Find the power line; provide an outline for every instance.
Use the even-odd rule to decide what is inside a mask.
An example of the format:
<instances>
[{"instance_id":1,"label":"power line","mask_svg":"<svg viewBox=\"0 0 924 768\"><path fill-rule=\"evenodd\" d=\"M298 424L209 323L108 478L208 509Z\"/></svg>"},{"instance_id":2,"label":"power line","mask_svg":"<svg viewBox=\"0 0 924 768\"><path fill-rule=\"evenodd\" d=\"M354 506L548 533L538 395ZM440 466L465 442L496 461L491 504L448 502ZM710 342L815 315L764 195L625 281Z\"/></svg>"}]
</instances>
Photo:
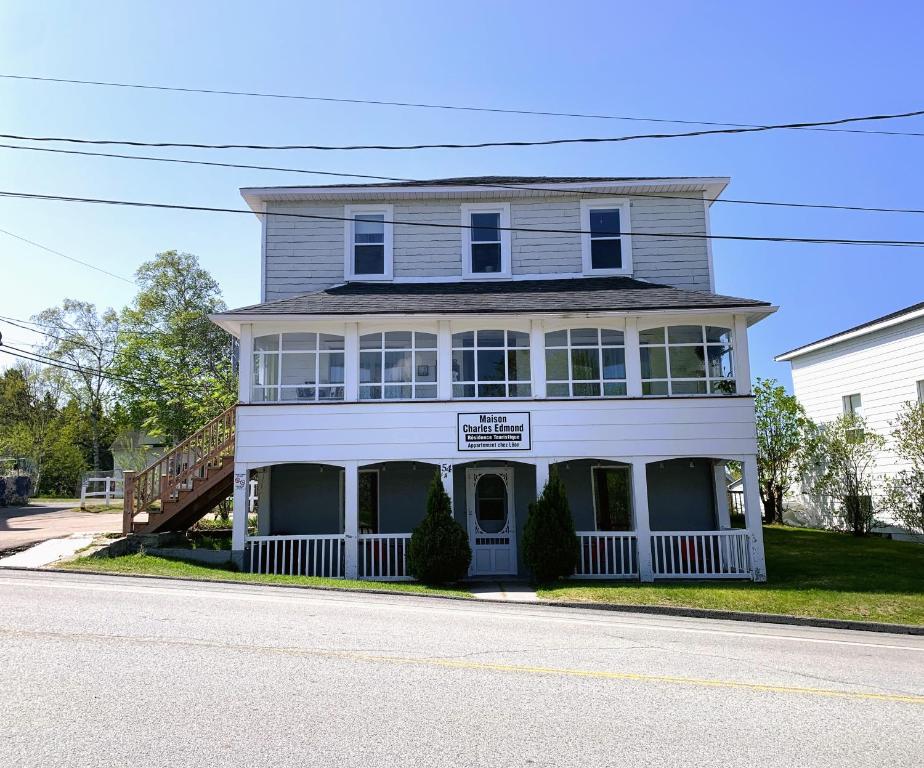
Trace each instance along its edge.
<instances>
[{"instance_id":1,"label":"power line","mask_svg":"<svg viewBox=\"0 0 924 768\"><path fill-rule=\"evenodd\" d=\"M0 346L0 352L4 352L12 356L51 367L56 368L83 375L87 374L111 381L139 386L146 386L142 382L113 375L98 371L81 368L63 363L52 358L37 353L4 344Z\"/></svg>"},{"instance_id":2,"label":"power line","mask_svg":"<svg viewBox=\"0 0 924 768\"><path fill-rule=\"evenodd\" d=\"M135 285L134 281L99 267L91 263L78 259L14 233L4 229L0 229L0 233L4 234L61 257L117 279Z\"/></svg>"},{"instance_id":3,"label":"power line","mask_svg":"<svg viewBox=\"0 0 924 768\"><path fill-rule=\"evenodd\" d=\"M47 331L29 327L11 319L0 316L0 321L17 328L41 335L54 340L71 344L87 349L94 352L106 352L112 354L116 354L117 350L109 347L101 346L95 346L75 339L65 338L52 334ZM47 327L52 327L73 332L95 332L96 329L92 329L58 326L53 325L49 326L41 323L34 323L42 328Z\"/></svg>"},{"instance_id":4,"label":"power line","mask_svg":"<svg viewBox=\"0 0 924 768\"><path fill-rule=\"evenodd\" d=\"M767 126L750 123L733 123L684 119L675 119L590 113L549 111L545 110L487 107L481 106L368 99L221 89L214 89L105 81L4 74L0 74L0 78L14 80L97 86L116 88L259 98L268 99L351 104L439 110L554 117L692 125L701 125L728 128L755 128L766 129ZM922 135L917 133L806 126L791 126L795 129L890 135Z\"/></svg>"},{"instance_id":5,"label":"power line","mask_svg":"<svg viewBox=\"0 0 924 768\"><path fill-rule=\"evenodd\" d=\"M0 144L0 149L22 150L83 156L147 161L217 167L285 172L331 177L348 178L403 183L421 183L428 180L414 178L328 171L280 166L273 166L150 156L145 156L56 148ZM739 204L755 206L790 207L797 208L913 214L924 214L924 209L865 206L724 198L717 198L713 203ZM468 186L523 191L558 192L554 187L537 187L520 184L505 184L481 182L471 182ZM698 201L702 201L703 197L659 194L632 193L631 197ZM594 196L598 197L600 193L583 190L567 190L568 195Z\"/></svg>"},{"instance_id":6,"label":"power line","mask_svg":"<svg viewBox=\"0 0 924 768\"><path fill-rule=\"evenodd\" d=\"M110 145L169 148L222 149L339 151L371 150L400 151L428 149L467 149L501 147L517 147L583 144L616 143L648 139L668 139L749 133L839 125L859 122L898 119L924 115L924 109L906 112L857 116L820 121L789 123L750 127L706 129L681 133L655 133L610 137L586 137L537 140L514 140L467 143L445 143L394 145L376 144L338 145L297 144L281 145L243 144L218 144L175 142L147 142L135 140L91 139L68 137L32 136L13 134L0 134L0 138L39 142L54 142L91 145ZM920 132L903 134L911 136L924 136Z\"/></svg>"},{"instance_id":7,"label":"power line","mask_svg":"<svg viewBox=\"0 0 924 768\"><path fill-rule=\"evenodd\" d=\"M688 233L640 232L613 232L617 234L636 237L675 238L706 240L725 240L732 241L886 246L895 247L924 247L923 240L896 240L774 236L726 235ZM109 199L37 194L7 191L0 191L0 197L108 205L172 210L253 215L252 210L231 208ZM602 234L581 229L533 228L505 226L498 226L497 230L506 231L551 234ZM389 219L383 224L446 229L476 229L474 225L406 221ZM353 221L351 217L329 215L283 212L271 212L269 216L332 221Z\"/></svg>"},{"instance_id":8,"label":"power line","mask_svg":"<svg viewBox=\"0 0 924 768\"><path fill-rule=\"evenodd\" d=\"M49 328L54 328L58 330L70 332L94 332L96 329L72 326L63 326L18 318L0 315L0 321L16 326L29 331L56 338L45 331L38 329ZM120 335L149 336L172 336L169 332L156 329L140 330L127 329L120 327L117 332ZM39 328L31 328L19 325L17 323L25 323L35 326Z\"/></svg>"}]
</instances>

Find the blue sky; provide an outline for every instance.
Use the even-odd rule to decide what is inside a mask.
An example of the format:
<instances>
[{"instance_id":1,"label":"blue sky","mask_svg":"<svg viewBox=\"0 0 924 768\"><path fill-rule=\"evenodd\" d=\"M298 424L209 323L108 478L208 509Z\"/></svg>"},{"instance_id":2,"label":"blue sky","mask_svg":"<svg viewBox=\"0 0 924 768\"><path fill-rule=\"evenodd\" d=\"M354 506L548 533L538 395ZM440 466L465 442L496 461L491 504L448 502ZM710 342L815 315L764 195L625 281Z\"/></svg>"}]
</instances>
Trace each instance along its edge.
<instances>
[{"instance_id":1,"label":"blue sky","mask_svg":"<svg viewBox=\"0 0 924 768\"><path fill-rule=\"evenodd\" d=\"M819 119L924 108L920 84L924 61L919 35L924 13L918 3L772 3L709 2L589 3L514 2L118 3L6 2L0 8L0 73L188 86L749 123ZM729 175L728 197L924 208L920 181L924 137L795 132L565 147L376 153L164 151L163 155L410 177L485 174L574 175ZM419 110L152 92L0 80L0 133L152 140L277 143L432 142L646 133L656 124ZM788 366L771 362L776 353L924 298L924 254L921 249L715 242L718 291L773 301L781 311L751 331L752 373L789 382ZM259 226L255 218L0 199L0 227L125 276L158 251L174 248L194 252L219 280L230 306L259 300ZM314 176L74 157L0 149L0 189L243 208L239 186L299 183ZM70 296L121 308L131 297L132 287L0 234L0 314L25 318ZM924 216L715 205L713 233L924 240ZM908 119L878 126L924 133L924 119ZM27 334L3 327L6 339L25 339Z\"/></svg>"}]
</instances>

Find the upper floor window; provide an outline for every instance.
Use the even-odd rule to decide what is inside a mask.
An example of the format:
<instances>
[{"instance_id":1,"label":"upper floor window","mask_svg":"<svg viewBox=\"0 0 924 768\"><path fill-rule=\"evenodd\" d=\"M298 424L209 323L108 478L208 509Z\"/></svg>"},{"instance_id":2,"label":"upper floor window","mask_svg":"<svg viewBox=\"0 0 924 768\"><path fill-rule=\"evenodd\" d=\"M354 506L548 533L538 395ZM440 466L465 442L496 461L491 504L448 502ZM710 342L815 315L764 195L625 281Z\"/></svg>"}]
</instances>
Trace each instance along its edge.
<instances>
[{"instance_id":1,"label":"upper floor window","mask_svg":"<svg viewBox=\"0 0 924 768\"><path fill-rule=\"evenodd\" d=\"M842 406L844 415L857 420L862 420L864 416L863 412L862 399L859 393L842 396ZM845 429L845 436L849 442L862 442L864 437L864 431L862 427L858 426L852 426Z\"/></svg>"},{"instance_id":2,"label":"upper floor window","mask_svg":"<svg viewBox=\"0 0 924 768\"><path fill-rule=\"evenodd\" d=\"M545 333L547 393L548 397L580 397L625 396L627 392L625 359L624 334L618 330L591 328L576 328Z\"/></svg>"},{"instance_id":3,"label":"upper floor window","mask_svg":"<svg viewBox=\"0 0 924 768\"><path fill-rule=\"evenodd\" d=\"M924 380L919 380L916 385L917 389L917 398L919 404L924 404Z\"/></svg>"},{"instance_id":4,"label":"upper floor window","mask_svg":"<svg viewBox=\"0 0 924 768\"><path fill-rule=\"evenodd\" d=\"M497 330L479 330L452 334L453 398L514 398L531 396L530 343L529 334L524 332Z\"/></svg>"},{"instance_id":5,"label":"upper floor window","mask_svg":"<svg viewBox=\"0 0 924 768\"><path fill-rule=\"evenodd\" d=\"M608 200L581 200L582 257L584 274L620 275L632 273L631 236L625 233L630 232L630 205L626 199L612 199Z\"/></svg>"},{"instance_id":6,"label":"upper floor window","mask_svg":"<svg viewBox=\"0 0 924 768\"><path fill-rule=\"evenodd\" d=\"M310 332L306 333L287 333L259 336L254 339L253 370L253 403L289 401L296 402L342 400L344 396L344 337L338 335Z\"/></svg>"},{"instance_id":7,"label":"upper floor window","mask_svg":"<svg viewBox=\"0 0 924 768\"><path fill-rule=\"evenodd\" d=\"M694 325L678 325L644 330L639 333L643 395L657 396L721 394L734 394L736 390L733 365L732 331L728 328Z\"/></svg>"},{"instance_id":8,"label":"upper floor window","mask_svg":"<svg viewBox=\"0 0 924 768\"><path fill-rule=\"evenodd\" d=\"M345 228L345 275L347 279L358 280L374 280L391 279L393 275L393 227L391 223L393 216L393 206L347 206Z\"/></svg>"},{"instance_id":9,"label":"upper floor window","mask_svg":"<svg viewBox=\"0 0 924 768\"><path fill-rule=\"evenodd\" d=\"M360 341L359 396L361 400L423 399L437 397L437 336L432 333L405 331L389 331L362 335Z\"/></svg>"},{"instance_id":10,"label":"upper floor window","mask_svg":"<svg viewBox=\"0 0 924 768\"><path fill-rule=\"evenodd\" d=\"M463 244L463 269L465 277L474 278L488 278L509 277L511 273L510 234L510 211L509 204L473 204L462 204Z\"/></svg>"}]
</instances>

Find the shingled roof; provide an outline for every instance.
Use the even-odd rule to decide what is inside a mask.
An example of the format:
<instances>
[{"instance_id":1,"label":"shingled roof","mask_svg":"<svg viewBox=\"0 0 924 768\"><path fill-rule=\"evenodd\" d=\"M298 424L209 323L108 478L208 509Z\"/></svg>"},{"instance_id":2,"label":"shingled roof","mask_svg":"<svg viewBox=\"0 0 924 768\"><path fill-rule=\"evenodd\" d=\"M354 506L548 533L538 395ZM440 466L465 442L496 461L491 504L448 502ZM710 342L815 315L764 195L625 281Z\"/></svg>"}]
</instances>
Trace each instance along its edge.
<instances>
[{"instance_id":1,"label":"shingled roof","mask_svg":"<svg viewBox=\"0 0 924 768\"><path fill-rule=\"evenodd\" d=\"M310 315L315 316L385 314L460 314L575 312L756 308L771 308L769 302L681 289L622 277L593 277L566 279L509 281L467 281L440 283L387 283L353 282L298 296L240 308L216 315L215 318L244 315L267 317L278 315Z\"/></svg>"}]
</instances>

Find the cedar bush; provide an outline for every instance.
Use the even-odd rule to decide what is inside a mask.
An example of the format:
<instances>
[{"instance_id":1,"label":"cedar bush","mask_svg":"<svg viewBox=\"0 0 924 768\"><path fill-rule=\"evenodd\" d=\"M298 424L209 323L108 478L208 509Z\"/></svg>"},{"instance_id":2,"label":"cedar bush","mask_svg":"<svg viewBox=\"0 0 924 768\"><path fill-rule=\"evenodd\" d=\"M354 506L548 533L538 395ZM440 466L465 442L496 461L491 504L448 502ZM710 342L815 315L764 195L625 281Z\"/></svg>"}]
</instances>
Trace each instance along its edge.
<instances>
[{"instance_id":1,"label":"cedar bush","mask_svg":"<svg viewBox=\"0 0 924 768\"><path fill-rule=\"evenodd\" d=\"M530 505L523 536L523 558L537 582L547 582L571 576L574 572L579 554L579 544L572 519L564 485L554 468L538 500Z\"/></svg>"},{"instance_id":2,"label":"cedar bush","mask_svg":"<svg viewBox=\"0 0 924 768\"><path fill-rule=\"evenodd\" d=\"M467 532L452 516L451 502L443 486L438 473L436 473L430 486L427 501L427 512L421 523L414 529L408 548L408 568L411 574L421 582L432 584L455 582L467 575L472 555Z\"/></svg>"}]
</instances>

